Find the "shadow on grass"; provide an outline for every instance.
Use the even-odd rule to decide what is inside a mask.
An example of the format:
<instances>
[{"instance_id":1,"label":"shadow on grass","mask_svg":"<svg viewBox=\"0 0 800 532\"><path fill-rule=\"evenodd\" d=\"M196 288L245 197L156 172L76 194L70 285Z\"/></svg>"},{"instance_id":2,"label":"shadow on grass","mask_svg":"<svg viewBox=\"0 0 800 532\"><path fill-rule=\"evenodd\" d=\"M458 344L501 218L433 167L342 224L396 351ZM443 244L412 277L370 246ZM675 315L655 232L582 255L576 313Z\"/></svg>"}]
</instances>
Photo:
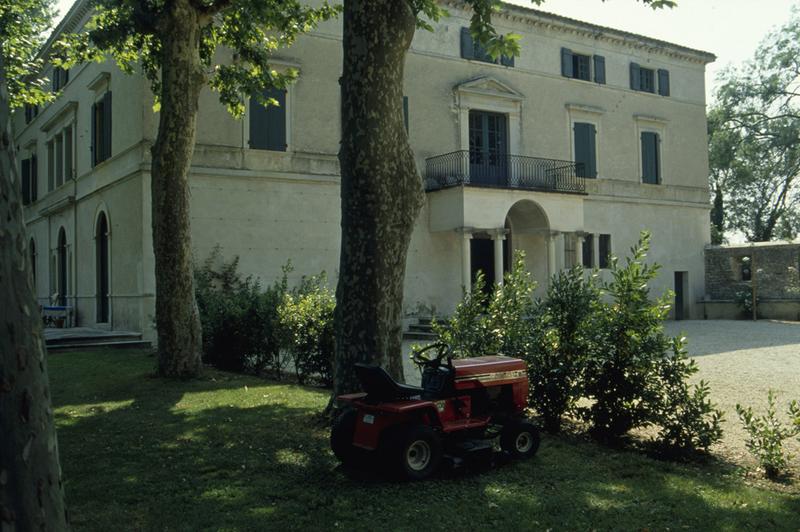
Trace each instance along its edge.
<instances>
[{"instance_id":1,"label":"shadow on grass","mask_svg":"<svg viewBox=\"0 0 800 532\"><path fill-rule=\"evenodd\" d=\"M344 475L328 449L327 434L314 419L328 398L324 392L212 372L202 381L175 382L146 378L154 360L134 355L89 356L74 362L108 378L93 392L63 363L51 363L61 451L68 500L75 529L99 530L306 529L473 529L495 527L516 529L657 528L796 528L800 507L797 498L747 487L740 480L713 466L703 467L657 462L635 453L613 451L585 442L546 437L538 455L529 461L508 464L486 473L444 473L427 482L397 485L374 475Z\"/></svg>"}]
</instances>

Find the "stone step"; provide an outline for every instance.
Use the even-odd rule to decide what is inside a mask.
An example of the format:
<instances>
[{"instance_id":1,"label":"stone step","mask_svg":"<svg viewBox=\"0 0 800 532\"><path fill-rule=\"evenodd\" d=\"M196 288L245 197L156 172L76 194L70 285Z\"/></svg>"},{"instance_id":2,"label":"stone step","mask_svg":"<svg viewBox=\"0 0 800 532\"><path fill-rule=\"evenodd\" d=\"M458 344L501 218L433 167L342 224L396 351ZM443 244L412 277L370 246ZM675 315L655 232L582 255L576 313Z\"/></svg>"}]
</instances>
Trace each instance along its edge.
<instances>
[{"instance_id":1,"label":"stone step","mask_svg":"<svg viewBox=\"0 0 800 532\"><path fill-rule=\"evenodd\" d=\"M52 345L47 343L47 352L95 349L134 349L148 349L152 348L151 342L139 339L137 340L122 340L110 341L104 338L104 341L85 341L63 342Z\"/></svg>"}]
</instances>

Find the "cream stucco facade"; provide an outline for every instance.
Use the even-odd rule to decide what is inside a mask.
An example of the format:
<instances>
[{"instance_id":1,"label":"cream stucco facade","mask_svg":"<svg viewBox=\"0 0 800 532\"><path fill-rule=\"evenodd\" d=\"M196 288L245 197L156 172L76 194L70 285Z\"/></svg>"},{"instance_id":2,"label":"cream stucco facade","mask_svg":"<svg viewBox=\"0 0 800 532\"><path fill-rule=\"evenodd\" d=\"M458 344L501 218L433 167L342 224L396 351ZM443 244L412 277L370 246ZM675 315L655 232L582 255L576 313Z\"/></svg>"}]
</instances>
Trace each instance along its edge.
<instances>
[{"instance_id":1,"label":"cream stucco facade","mask_svg":"<svg viewBox=\"0 0 800 532\"><path fill-rule=\"evenodd\" d=\"M502 186L485 187L463 181L447 187L431 187L413 235L408 257L405 305L410 310L421 304L449 313L471 281L477 261L501 273L513 248L525 249L529 267L543 288L552 272L583 260L581 240L592 240L591 264L600 265L599 247L624 255L644 228L653 232L651 259L664 265L655 293L681 285L684 317L697 316L696 301L704 295L703 250L709 239L704 71L711 54L510 5L494 18L499 30L522 34L522 52L511 67L461 57L461 28L468 25L468 14L456 3L447 3L451 16L436 24L434 32L418 31L407 57L405 86L409 137L421 174L426 178L426 159L454 152L470 154L480 140L479 112L501 122L502 154L573 162L576 157L575 122L593 125L596 178L577 178L585 191L567 191L521 188L524 171L505 166ZM83 65L73 68L61 95L32 118L18 112L15 124L20 160L36 155L38 171L36 199L25 208L26 223L35 247L36 292L42 304L60 289L67 304L75 308L77 324L140 331L152 339L154 281L150 223L149 154L158 122L148 85L142 76L125 76L112 63ZM191 179L191 221L195 255L202 260L219 244L225 257L239 256L242 271L270 283L290 259L298 276L326 270L335 284L339 250L339 179L338 175L339 93L341 22L327 22L275 57L275 64L298 67L301 78L287 91L285 106L285 152L250 148L250 110L239 122L230 117L211 91L202 93ZM580 56L604 58L605 83L565 77L561 65L564 48ZM93 165L93 139L102 125L92 107L111 91L110 157ZM669 96L630 89L631 62L647 69L669 71ZM658 184L642 183L642 132L658 133ZM56 32L79 29L89 18L88 2L79 0ZM108 279L108 312L101 311L102 276ZM97 230L100 212L107 218L108 231ZM108 265L102 264L97 253L107 253Z\"/></svg>"}]
</instances>

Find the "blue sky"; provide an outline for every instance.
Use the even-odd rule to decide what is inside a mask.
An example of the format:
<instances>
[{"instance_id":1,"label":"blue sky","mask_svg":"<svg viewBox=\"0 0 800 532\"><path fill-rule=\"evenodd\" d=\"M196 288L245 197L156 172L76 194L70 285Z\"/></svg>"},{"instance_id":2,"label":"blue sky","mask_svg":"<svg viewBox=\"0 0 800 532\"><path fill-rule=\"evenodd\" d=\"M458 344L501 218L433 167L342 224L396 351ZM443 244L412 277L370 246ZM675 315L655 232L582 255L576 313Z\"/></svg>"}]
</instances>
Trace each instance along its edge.
<instances>
[{"instance_id":1,"label":"blue sky","mask_svg":"<svg viewBox=\"0 0 800 532\"><path fill-rule=\"evenodd\" d=\"M714 53L719 59L707 69L707 93L710 99L718 73L727 65L738 64L751 57L758 44L770 30L780 25L789 18L792 5L799 2L791 0L677 0L678 7L670 10L652 10L636 0L546 0L537 8L539 9L601 25L641 34ZM74 0L58 0L57 6L62 15ZM534 6L529 0L509 0L520 5Z\"/></svg>"}]
</instances>

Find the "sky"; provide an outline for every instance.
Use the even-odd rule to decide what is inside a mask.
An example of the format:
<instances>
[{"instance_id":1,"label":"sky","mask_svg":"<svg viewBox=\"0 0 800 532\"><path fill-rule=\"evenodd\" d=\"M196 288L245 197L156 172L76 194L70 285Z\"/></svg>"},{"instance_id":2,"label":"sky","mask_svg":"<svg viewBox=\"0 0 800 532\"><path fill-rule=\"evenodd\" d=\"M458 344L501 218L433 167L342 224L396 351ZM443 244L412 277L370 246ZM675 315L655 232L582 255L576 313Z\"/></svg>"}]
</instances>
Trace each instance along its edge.
<instances>
[{"instance_id":1,"label":"sky","mask_svg":"<svg viewBox=\"0 0 800 532\"><path fill-rule=\"evenodd\" d=\"M708 100L711 100L717 74L728 65L737 65L751 57L759 43L769 31L779 26L789 18L792 4L800 4L800 0L677 0L678 6L673 9L654 10L635 0L545 0L537 9L601 25L636 33L713 53L717 56L717 61L707 66L706 84ZM57 5L62 16L69 8L74 0L58 0ZM513 3L536 7L528 0L509 0Z\"/></svg>"}]
</instances>

